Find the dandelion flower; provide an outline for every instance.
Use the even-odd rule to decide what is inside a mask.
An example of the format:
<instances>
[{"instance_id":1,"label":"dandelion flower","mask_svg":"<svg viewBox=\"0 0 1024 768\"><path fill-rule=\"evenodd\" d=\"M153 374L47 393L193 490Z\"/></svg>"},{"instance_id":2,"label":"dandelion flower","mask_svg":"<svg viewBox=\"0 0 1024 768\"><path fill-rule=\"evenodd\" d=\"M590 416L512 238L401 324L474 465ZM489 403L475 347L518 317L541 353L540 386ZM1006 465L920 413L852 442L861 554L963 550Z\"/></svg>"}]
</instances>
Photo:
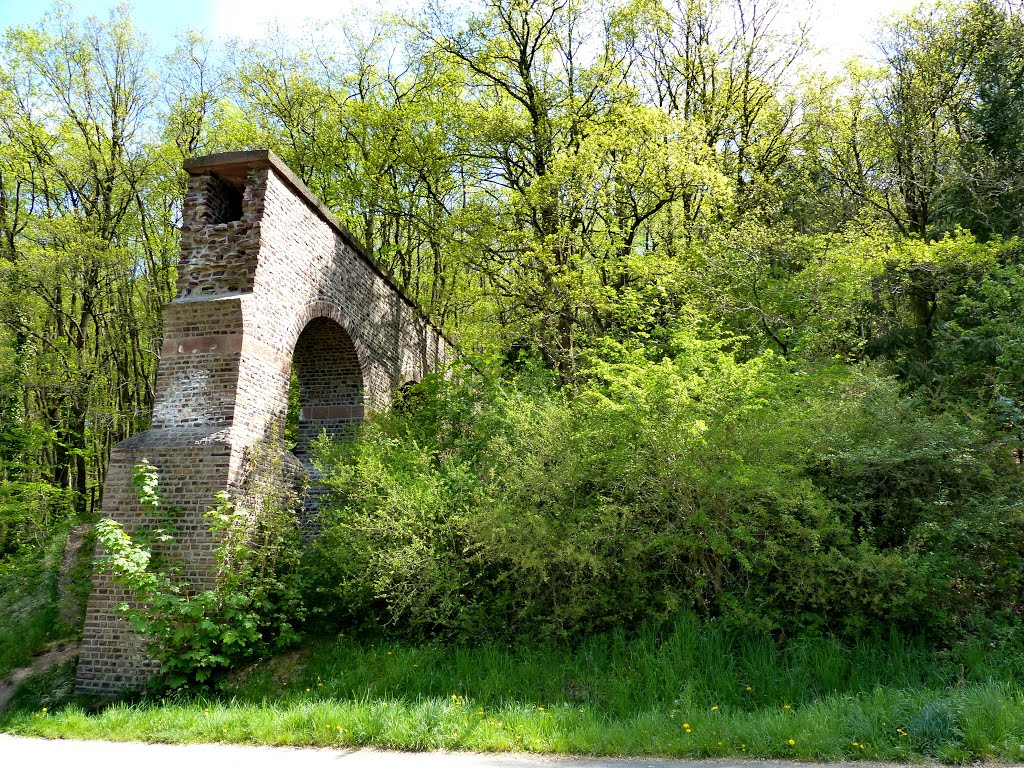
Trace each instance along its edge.
<instances>
[{"instance_id":1,"label":"dandelion flower","mask_svg":"<svg viewBox=\"0 0 1024 768\"><path fill-rule=\"evenodd\" d=\"M791 738L791 739L788 740L788 745L792 747L796 744L795 740Z\"/></svg>"}]
</instances>

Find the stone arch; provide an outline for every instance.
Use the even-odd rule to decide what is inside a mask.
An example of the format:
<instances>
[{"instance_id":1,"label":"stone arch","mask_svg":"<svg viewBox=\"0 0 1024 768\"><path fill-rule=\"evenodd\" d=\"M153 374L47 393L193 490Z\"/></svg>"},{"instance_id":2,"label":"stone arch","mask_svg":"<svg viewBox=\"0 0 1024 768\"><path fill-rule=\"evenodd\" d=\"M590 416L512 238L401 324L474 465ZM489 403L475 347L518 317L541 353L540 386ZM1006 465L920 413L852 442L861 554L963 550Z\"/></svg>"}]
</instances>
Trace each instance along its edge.
<instances>
[{"instance_id":1,"label":"stone arch","mask_svg":"<svg viewBox=\"0 0 1024 768\"><path fill-rule=\"evenodd\" d=\"M132 486L132 467L145 458L160 468L165 503L182 511L179 543L184 575L198 587L215 584L214 541L202 516L221 490L236 492L244 486L248 452L271 435L287 411L293 360L298 363L303 414L299 462L309 470L308 442L323 430L342 436L368 412L387 408L396 387L444 364L455 354L449 342L388 272L282 162L266 149L193 158L184 164L189 177L183 208L176 299L164 309L164 338L156 382L153 428L118 444L111 453L103 500L104 515L118 520L130 532L154 523ZM106 571L94 575L75 684L80 692L106 693L142 686L154 671L142 642L115 608L129 598ZM315 486L307 497L307 510L315 504Z\"/></svg>"},{"instance_id":2,"label":"stone arch","mask_svg":"<svg viewBox=\"0 0 1024 768\"><path fill-rule=\"evenodd\" d=\"M330 312L318 311L314 307L293 344L292 361L299 383L299 426L295 454L307 465L310 443L325 430L331 437L344 437L350 435L354 426L364 419L367 395L366 376L362 355L351 335L337 318L339 314L336 310Z\"/></svg>"},{"instance_id":3,"label":"stone arch","mask_svg":"<svg viewBox=\"0 0 1024 768\"><path fill-rule=\"evenodd\" d=\"M294 350L300 336L311 322L318 319L325 318L332 320L344 330L355 348L360 364L363 375L364 381L368 381L368 372L367 363L368 353L358 330L350 320L347 314L337 305L328 301L319 300L307 303L294 317L287 332L286 337L289 348Z\"/></svg>"}]
</instances>

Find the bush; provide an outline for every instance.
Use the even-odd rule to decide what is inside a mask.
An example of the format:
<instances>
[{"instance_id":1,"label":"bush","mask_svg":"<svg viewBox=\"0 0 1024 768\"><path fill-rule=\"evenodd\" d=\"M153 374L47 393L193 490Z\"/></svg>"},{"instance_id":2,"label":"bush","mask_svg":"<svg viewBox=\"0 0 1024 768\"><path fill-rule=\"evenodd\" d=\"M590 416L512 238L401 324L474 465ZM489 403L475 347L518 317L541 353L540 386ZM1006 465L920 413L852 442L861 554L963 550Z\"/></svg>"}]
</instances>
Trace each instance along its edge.
<instances>
[{"instance_id":1,"label":"bush","mask_svg":"<svg viewBox=\"0 0 1024 768\"><path fill-rule=\"evenodd\" d=\"M3 618L0 628L0 680L16 668L29 665L35 655L57 640L70 639L80 635L91 571L91 554L92 537L86 536L80 547L76 558L68 559L69 537L76 533L66 527L49 531L48 539L42 544L22 547L17 554L0 558L0 614Z\"/></svg>"},{"instance_id":2,"label":"bush","mask_svg":"<svg viewBox=\"0 0 1024 768\"><path fill-rule=\"evenodd\" d=\"M310 575L311 603L325 622L384 621L412 633L467 638L517 634L563 638L670 617L685 609L724 623L784 633L812 629L857 634L877 624L945 630L970 610L949 586L962 557L951 542L958 525L943 525L943 541L934 542L930 522L955 520L966 531L974 530L979 506L991 511L1000 505L991 489L1010 482L998 468L1008 454L988 450L980 432L948 415L934 416L904 399L895 383L869 368L799 368L770 354L739 361L728 341L710 342L679 334L669 358L653 360L609 342L593 354L574 390L559 390L540 367L528 364L510 376L478 362L424 382L413 406L375 417L351 444L320 442L319 461L334 498L323 509ZM989 590L984 598L997 603L1004 599Z\"/></svg>"}]
</instances>

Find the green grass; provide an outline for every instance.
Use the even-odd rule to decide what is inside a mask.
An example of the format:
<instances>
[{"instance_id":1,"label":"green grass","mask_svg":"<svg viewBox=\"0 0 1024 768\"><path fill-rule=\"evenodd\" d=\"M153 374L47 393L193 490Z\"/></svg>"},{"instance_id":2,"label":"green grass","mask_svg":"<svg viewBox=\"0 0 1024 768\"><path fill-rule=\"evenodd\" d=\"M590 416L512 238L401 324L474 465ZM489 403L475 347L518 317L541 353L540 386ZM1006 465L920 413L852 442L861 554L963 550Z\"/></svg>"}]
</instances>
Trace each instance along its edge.
<instances>
[{"instance_id":1,"label":"green grass","mask_svg":"<svg viewBox=\"0 0 1024 768\"><path fill-rule=\"evenodd\" d=\"M576 649L497 645L450 647L336 638L241 672L221 696L118 703L94 713L67 698L69 668L25 688L0 728L15 733L53 737L127 739L167 742L209 741L326 746L368 746L412 750L441 748L492 751L693 757L740 756L828 760L849 759L967 762L979 759L1024 760L1024 693L1012 670L976 650L940 660L921 644L897 636L869 639L850 646L828 639L799 640L782 648L767 638L734 636L684 617L666 632L647 631L630 638L620 634L596 637Z\"/></svg>"}]
</instances>

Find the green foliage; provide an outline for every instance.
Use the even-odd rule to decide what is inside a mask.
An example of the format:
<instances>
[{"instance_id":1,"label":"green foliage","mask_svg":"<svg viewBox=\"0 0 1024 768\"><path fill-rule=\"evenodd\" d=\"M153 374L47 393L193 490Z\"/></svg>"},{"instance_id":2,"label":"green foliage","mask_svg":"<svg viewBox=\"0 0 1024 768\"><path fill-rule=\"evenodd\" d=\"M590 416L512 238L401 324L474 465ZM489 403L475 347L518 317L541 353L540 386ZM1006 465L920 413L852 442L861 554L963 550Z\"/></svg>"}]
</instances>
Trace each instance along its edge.
<instances>
[{"instance_id":1,"label":"green foliage","mask_svg":"<svg viewBox=\"0 0 1024 768\"><path fill-rule=\"evenodd\" d=\"M0 560L0 616L5 617L0 627L0 679L5 678L13 669L28 665L36 654L40 652L51 642L76 636L82 627L74 621L65 622L59 586L62 575L63 557L68 540L66 527L51 533L45 544L37 548L23 550ZM76 594L69 599L80 602L84 595ZM79 613L69 609L69 613Z\"/></svg>"},{"instance_id":2,"label":"green foliage","mask_svg":"<svg viewBox=\"0 0 1024 768\"><path fill-rule=\"evenodd\" d=\"M59 707L64 706L74 699L75 677L77 665L77 658L73 657L57 663L49 669L30 675L16 690L8 703L7 710L12 711L32 711L40 716Z\"/></svg>"},{"instance_id":3,"label":"green foliage","mask_svg":"<svg viewBox=\"0 0 1024 768\"><path fill-rule=\"evenodd\" d=\"M56 586L51 572L42 558L23 557L6 561L0 572L0 613L6 618L0 630L0 679L4 678L14 669L29 664L32 658L44 645L51 635L56 616Z\"/></svg>"},{"instance_id":4,"label":"green foliage","mask_svg":"<svg viewBox=\"0 0 1024 768\"><path fill-rule=\"evenodd\" d=\"M0 48L0 125L7 139L0 156L0 344L15 373L20 428L43 439L21 449L18 459L30 468L26 482L42 481L73 490L74 512L83 519L94 510L111 445L145 425L152 404L151 381L155 371L154 341L160 334L157 308L172 294L175 241L173 207L156 170L158 152L148 133L153 95L146 48L125 7L114 11L106 22L91 18L79 23L68 5L59 2L37 26L6 29Z\"/></svg>"},{"instance_id":5,"label":"green foliage","mask_svg":"<svg viewBox=\"0 0 1024 768\"><path fill-rule=\"evenodd\" d=\"M41 549L58 533L65 530L74 517L73 494L65 489L55 488L50 482L9 480L0 484L0 558L17 556L21 552Z\"/></svg>"},{"instance_id":6,"label":"green foliage","mask_svg":"<svg viewBox=\"0 0 1024 768\"><path fill-rule=\"evenodd\" d=\"M333 501L325 506L305 581L324 622L377 619L413 632L475 638L501 631L571 638L692 610L707 618L783 632L816 629L857 635L883 622L957 636L1018 637L1021 621L1020 465L1024 462L1021 229L1024 218L1024 30L1020 14L994 0L925 4L880 26L881 65L854 62L837 77L802 60L813 42L803 29L787 30L778 0L578 2L487 0L468 12L431 2L416 19L358 19L338 37L268 35L230 48L191 32L168 62L155 60L126 8L84 21L62 2L35 25L6 30L0 48L0 458L0 568L24 575L28 596L45 552L77 521L94 519L111 446L147 425L161 333L159 307L172 298L186 156L264 146L278 153L464 350L483 350L510 361L505 372L462 367L450 382L430 378L400 413L378 415L355 444L322 448ZM239 506L220 506L208 521L229 546L216 590L200 590L175 568L173 524L129 536L107 522L102 528L130 579L165 612L135 618L187 657L175 680L226 667L289 621L291 585L232 589L232 578L261 579ZM20 626L33 649L52 631L42 613ZM300 413L293 378L284 438L294 441ZM239 618L237 630L203 624L202 612ZM522 349L544 361L515 361Z\"/></svg>"},{"instance_id":7,"label":"green foliage","mask_svg":"<svg viewBox=\"0 0 1024 768\"><path fill-rule=\"evenodd\" d=\"M226 493L218 494L217 504L204 515L215 543L212 574L197 574L199 584L212 583L208 588L197 587L185 577L174 555L176 510L164 509L156 469L145 461L135 468L133 480L141 501L157 516L167 515L164 525L129 536L118 522L105 518L96 525L97 537L105 552L96 565L110 569L116 583L128 590L133 602L118 606L136 632L142 636L153 659L159 664L158 686L173 688L220 683L223 674L235 663L290 644L296 638L294 624L303 615L294 576L298 547L295 492L288 488L281 471L281 460L268 452L253 456L254 473L242 503L233 502Z\"/></svg>"},{"instance_id":8,"label":"green foliage","mask_svg":"<svg viewBox=\"0 0 1024 768\"><path fill-rule=\"evenodd\" d=\"M983 433L950 414L935 415L903 398L897 384L869 367L852 374L842 367L800 368L769 354L743 360L735 356L736 340L706 341L682 332L673 338L673 356L654 361L611 341L589 355L581 383L571 392L559 390L544 371L529 362L510 379L465 366L446 379L425 380L417 407L377 417L352 444L321 443L319 460L336 500L323 513L316 555L316 604L334 620L375 618L414 631L466 638L508 633L570 638L690 610L724 622L786 633L815 628L856 635L879 624L943 631L977 611L1014 608L1019 590L1010 586L1019 567L1021 537L1007 536L996 545L996 520L1020 516L1020 507L1009 500L1017 482L1006 450L990 449ZM981 569L966 568L961 535L1000 551L986 551ZM987 585L997 571L1002 595Z\"/></svg>"},{"instance_id":9,"label":"green foliage","mask_svg":"<svg viewBox=\"0 0 1024 768\"><path fill-rule=\"evenodd\" d=\"M973 55L966 63L967 79L972 97L965 112L955 159L956 168L937 197L939 221L947 227L964 226L982 237L1024 235L1024 141L1024 18L1019 11L990 0L968 3L968 23L961 28L960 35L975 40Z\"/></svg>"}]
</instances>

